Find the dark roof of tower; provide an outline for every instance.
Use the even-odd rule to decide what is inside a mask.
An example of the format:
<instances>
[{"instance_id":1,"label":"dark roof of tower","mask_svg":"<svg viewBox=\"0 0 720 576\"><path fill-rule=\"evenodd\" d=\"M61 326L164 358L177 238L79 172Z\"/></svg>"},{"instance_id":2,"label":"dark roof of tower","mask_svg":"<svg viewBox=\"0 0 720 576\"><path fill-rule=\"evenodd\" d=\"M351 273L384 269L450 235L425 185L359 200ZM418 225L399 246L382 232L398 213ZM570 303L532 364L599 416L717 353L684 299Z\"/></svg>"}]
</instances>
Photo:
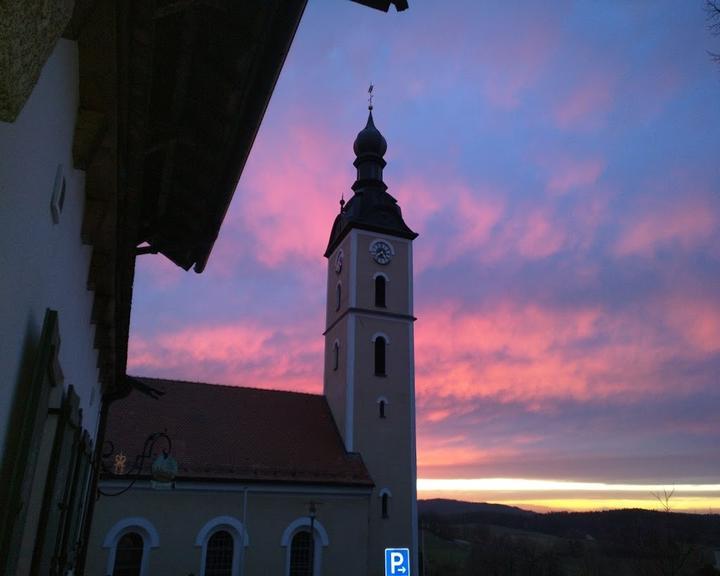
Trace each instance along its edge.
<instances>
[{"instance_id":1,"label":"dark roof of tower","mask_svg":"<svg viewBox=\"0 0 720 576\"><path fill-rule=\"evenodd\" d=\"M417 237L417 233L410 229L403 219L401 209L394 197L387 192L387 186L382 179L382 170L386 164L383 157L387 149L387 142L375 125L370 107L367 124L356 137L353 147L356 157L354 164L358 169L358 177L352 188L355 194L346 204L341 202L341 210L335 219L324 256L328 257L350 230L355 228L378 232L410 239Z\"/></svg>"},{"instance_id":2,"label":"dark roof of tower","mask_svg":"<svg viewBox=\"0 0 720 576\"><path fill-rule=\"evenodd\" d=\"M162 395L157 399L135 390L126 397L112 403L109 412L105 439L112 442L114 455L122 450L131 464L135 454L141 453L144 441L149 434L165 430L172 441L172 455L178 462L178 479L312 483L372 486L373 482L360 456L346 451L325 398L321 395L151 378L134 378L143 386L160 391ZM147 462L145 472L149 472L151 462Z\"/></svg>"}]
</instances>

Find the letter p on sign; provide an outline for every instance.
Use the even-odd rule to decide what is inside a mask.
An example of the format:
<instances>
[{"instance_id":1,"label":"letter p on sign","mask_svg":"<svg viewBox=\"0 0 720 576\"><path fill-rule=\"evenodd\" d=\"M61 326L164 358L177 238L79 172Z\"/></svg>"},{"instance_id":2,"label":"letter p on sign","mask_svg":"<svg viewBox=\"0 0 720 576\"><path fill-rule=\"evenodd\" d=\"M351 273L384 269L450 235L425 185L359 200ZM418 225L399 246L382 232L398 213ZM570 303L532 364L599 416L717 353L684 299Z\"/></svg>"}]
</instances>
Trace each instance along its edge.
<instances>
[{"instance_id":1,"label":"letter p on sign","mask_svg":"<svg viewBox=\"0 0 720 576\"><path fill-rule=\"evenodd\" d=\"M409 553L409 549L405 548L389 548L385 550L385 576L410 576Z\"/></svg>"}]
</instances>

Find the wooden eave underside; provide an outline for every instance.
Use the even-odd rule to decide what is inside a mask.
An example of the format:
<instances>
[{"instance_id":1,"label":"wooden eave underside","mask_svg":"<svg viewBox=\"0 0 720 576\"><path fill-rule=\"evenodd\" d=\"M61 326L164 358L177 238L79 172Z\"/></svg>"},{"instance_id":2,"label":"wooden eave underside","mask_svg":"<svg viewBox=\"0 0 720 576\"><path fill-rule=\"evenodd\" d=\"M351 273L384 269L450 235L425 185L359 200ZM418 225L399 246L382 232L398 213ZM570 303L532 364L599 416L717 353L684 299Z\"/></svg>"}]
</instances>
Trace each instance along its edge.
<instances>
[{"instance_id":1,"label":"wooden eave underside","mask_svg":"<svg viewBox=\"0 0 720 576\"><path fill-rule=\"evenodd\" d=\"M303 12L306 0L174 0L76 0L74 15L64 35L78 41L80 56L80 99L73 152L76 167L86 171L86 200L81 239L94 247L86 286L95 293L91 319L95 324L95 344L99 352L100 377L106 392L117 393L124 384L134 269L138 246L147 245L146 252L161 252L182 268L203 271L238 181Z\"/></svg>"}]
</instances>

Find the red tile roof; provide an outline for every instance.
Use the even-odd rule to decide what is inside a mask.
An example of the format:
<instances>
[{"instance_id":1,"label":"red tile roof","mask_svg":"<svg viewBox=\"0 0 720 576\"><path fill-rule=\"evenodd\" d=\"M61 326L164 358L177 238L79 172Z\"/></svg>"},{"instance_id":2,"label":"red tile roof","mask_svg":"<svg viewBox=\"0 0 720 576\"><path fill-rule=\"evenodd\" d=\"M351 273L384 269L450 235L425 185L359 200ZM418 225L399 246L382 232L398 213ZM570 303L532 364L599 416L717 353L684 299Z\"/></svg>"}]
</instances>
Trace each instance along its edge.
<instances>
[{"instance_id":1,"label":"red tile roof","mask_svg":"<svg viewBox=\"0 0 720 576\"><path fill-rule=\"evenodd\" d=\"M143 443L150 433L166 431L172 442L172 454L178 463L178 478L232 481L263 481L346 484L372 486L372 481L359 455L346 452L325 398L320 395L148 378L135 378L141 383L165 393L158 400L134 389L128 397L114 402L110 406L105 439L113 444L112 455L105 459L105 464L112 465L114 455L121 451L127 456L127 469L131 467L134 457L142 451ZM159 454L166 444L162 439L156 443L155 454ZM151 462L147 462L143 470L148 471Z\"/></svg>"}]
</instances>

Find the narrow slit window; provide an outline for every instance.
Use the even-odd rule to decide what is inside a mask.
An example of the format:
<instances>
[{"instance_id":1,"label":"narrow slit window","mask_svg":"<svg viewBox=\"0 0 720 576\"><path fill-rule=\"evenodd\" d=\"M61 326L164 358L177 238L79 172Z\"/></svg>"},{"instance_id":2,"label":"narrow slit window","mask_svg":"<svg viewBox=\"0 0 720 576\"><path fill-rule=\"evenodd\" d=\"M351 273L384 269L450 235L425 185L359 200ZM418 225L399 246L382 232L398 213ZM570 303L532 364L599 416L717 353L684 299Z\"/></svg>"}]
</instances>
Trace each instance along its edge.
<instances>
[{"instance_id":1,"label":"narrow slit window","mask_svg":"<svg viewBox=\"0 0 720 576\"><path fill-rule=\"evenodd\" d=\"M380 336L375 339L374 346L374 369L375 375L382 376L386 375L386 339Z\"/></svg>"},{"instance_id":2,"label":"narrow slit window","mask_svg":"<svg viewBox=\"0 0 720 576\"><path fill-rule=\"evenodd\" d=\"M383 519L389 518L389 497L388 493L384 493L381 497L381 514Z\"/></svg>"},{"instance_id":3,"label":"narrow slit window","mask_svg":"<svg viewBox=\"0 0 720 576\"><path fill-rule=\"evenodd\" d=\"M378 275L375 279L375 307L386 307L386 279L383 275Z\"/></svg>"},{"instance_id":4,"label":"narrow slit window","mask_svg":"<svg viewBox=\"0 0 720 576\"><path fill-rule=\"evenodd\" d=\"M339 310L341 305L341 301L342 291L341 284L338 283L336 287L336 310Z\"/></svg>"},{"instance_id":5,"label":"narrow slit window","mask_svg":"<svg viewBox=\"0 0 720 576\"><path fill-rule=\"evenodd\" d=\"M386 418L386 403L384 400L380 400L378 404L379 404L379 417L383 419Z\"/></svg>"},{"instance_id":6,"label":"narrow slit window","mask_svg":"<svg viewBox=\"0 0 720 576\"><path fill-rule=\"evenodd\" d=\"M337 341L334 343L333 350L333 370L338 370L339 364L339 344Z\"/></svg>"}]
</instances>

